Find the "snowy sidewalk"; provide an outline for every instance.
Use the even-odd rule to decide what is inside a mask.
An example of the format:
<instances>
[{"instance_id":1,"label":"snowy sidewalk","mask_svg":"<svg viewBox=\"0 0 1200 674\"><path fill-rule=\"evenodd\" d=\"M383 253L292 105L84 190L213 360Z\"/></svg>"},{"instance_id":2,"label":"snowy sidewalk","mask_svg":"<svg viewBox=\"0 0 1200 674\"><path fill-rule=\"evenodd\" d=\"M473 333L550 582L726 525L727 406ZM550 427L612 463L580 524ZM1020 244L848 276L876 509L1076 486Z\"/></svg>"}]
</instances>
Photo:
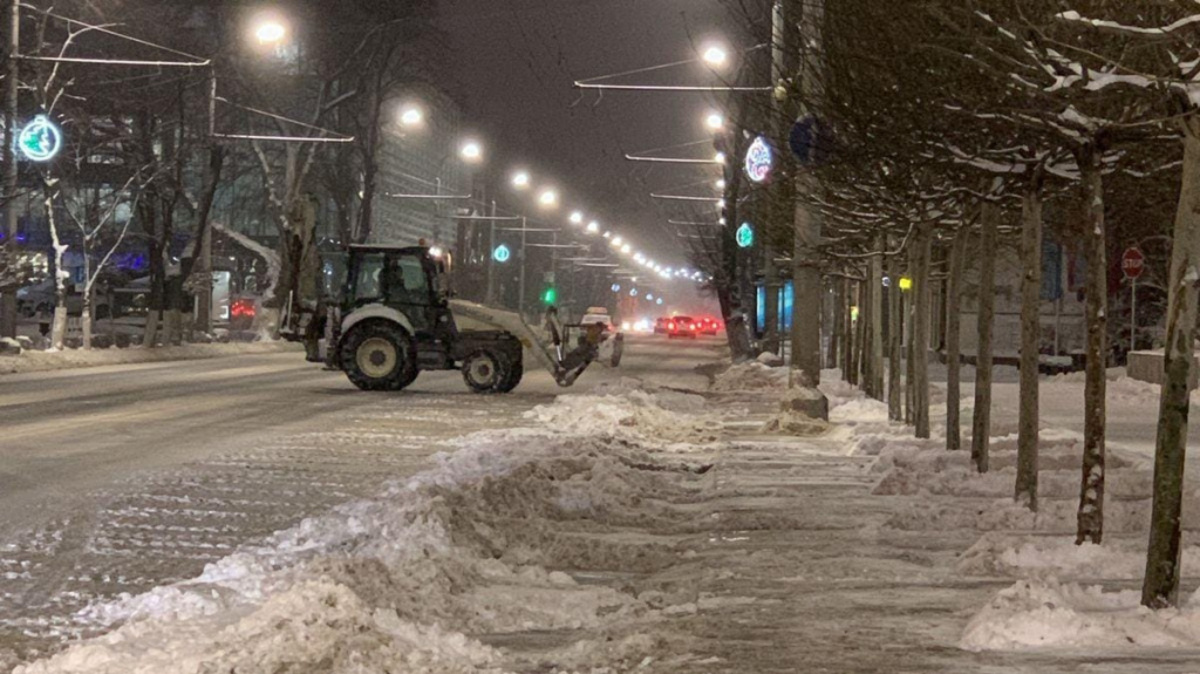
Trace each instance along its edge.
<instances>
[{"instance_id":1,"label":"snowy sidewalk","mask_svg":"<svg viewBox=\"0 0 1200 674\"><path fill-rule=\"evenodd\" d=\"M880 406L831 381L835 428L815 439L764 434L780 374L752 366L729 374L703 397L626 380L583 395L566 395L525 415L527 427L476 433L450 443L433 468L370 499L343 505L211 564L201 577L88 608L75 618L109 634L75 646L50 659L16 669L21 674L77 673L328 672L998 672L1197 672L1197 652L1179 644L1123 643L1032 651L998 646L1021 635L1006 628L1008 618L1058 633L1086 617L1054 605L1043 624L1008 606L1006 596L1074 599L1070 587L1014 580L1041 562L1060 572L1072 558L1080 580L1101 563L1123 574L1131 564L1121 548L1079 552L1061 545L1061 519L1052 505L1044 519L1026 520L991 493L1005 483L1003 448L997 450L995 477L975 481L960 471L961 456L934 451L937 444L905 440L905 429L888 427ZM1046 462L1048 491L1058 490L1071 447L1062 443ZM1137 512L1123 519L1131 543L1137 539ZM1129 465L1128 484L1136 491L1138 466ZM1030 537L1047 543L1029 553Z\"/></svg>"}]
</instances>

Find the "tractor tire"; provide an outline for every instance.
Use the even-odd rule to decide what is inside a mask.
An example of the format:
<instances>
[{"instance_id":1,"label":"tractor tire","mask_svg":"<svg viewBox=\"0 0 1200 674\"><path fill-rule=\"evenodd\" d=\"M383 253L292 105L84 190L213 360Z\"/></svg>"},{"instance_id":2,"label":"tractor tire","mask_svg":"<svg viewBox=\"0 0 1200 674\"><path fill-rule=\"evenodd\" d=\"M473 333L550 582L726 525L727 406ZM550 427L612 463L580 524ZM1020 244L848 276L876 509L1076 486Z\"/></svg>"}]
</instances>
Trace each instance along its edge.
<instances>
[{"instance_id":1,"label":"tractor tire","mask_svg":"<svg viewBox=\"0 0 1200 674\"><path fill-rule=\"evenodd\" d=\"M351 382L362 391L400 391L415 380L417 371L414 348L409 337L403 329L398 326L382 321L370 321L353 328L341 342L340 352L342 366Z\"/></svg>"},{"instance_id":2,"label":"tractor tire","mask_svg":"<svg viewBox=\"0 0 1200 674\"><path fill-rule=\"evenodd\" d=\"M501 386L498 390L499 393L510 393L519 385L523 377L523 362L519 359L509 367L508 375L503 382Z\"/></svg>"},{"instance_id":3,"label":"tractor tire","mask_svg":"<svg viewBox=\"0 0 1200 674\"><path fill-rule=\"evenodd\" d=\"M512 368L504 357L497 352L489 349L479 349L463 360L462 370L464 381L473 392L483 394L501 393L506 392L504 388L512 376Z\"/></svg>"}]
</instances>

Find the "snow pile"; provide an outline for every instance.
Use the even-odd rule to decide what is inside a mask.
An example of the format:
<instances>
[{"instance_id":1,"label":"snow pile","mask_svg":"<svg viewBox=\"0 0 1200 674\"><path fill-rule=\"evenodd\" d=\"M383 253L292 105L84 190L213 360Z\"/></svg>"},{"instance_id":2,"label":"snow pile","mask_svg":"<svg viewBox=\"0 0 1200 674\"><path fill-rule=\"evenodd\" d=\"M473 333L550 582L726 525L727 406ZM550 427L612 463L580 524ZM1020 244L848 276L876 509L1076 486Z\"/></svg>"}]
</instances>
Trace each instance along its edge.
<instances>
[{"instance_id":1,"label":"snow pile","mask_svg":"<svg viewBox=\"0 0 1200 674\"><path fill-rule=\"evenodd\" d=\"M1103 545L1084 544L1076 546L1073 537L1033 537L1008 534L986 534L965 553L958 564L958 570L966 575L988 576L1080 578L1101 579L1142 579L1145 570L1146 554L1144 538L1114 539L1110 536ZM1190 546L1183 551L1183 574L1189 577L1200 576L1200 547Z\"/></svg>"},{"instance_id":2,"label":"snow pile","mask_svg":"<svg viewBox=\"0 0 1200 674\"><path fill-rule=\"evenodd\" d=\"M711 386L711 390L718 392L779 391L787 389L789 376L787 367L773 367L758 361L750 361L743 363L735 364L716 376Z\"/></svg>"},{"instance_id":3,"label":"snow pile","mask_svg":"<svg viewBox=\"0 0 1200 674\"><path fill-rule=\"evenodd\" d=\"M645 386L635 379L623 379L618 382L597 386L591 394L559 396L553 404L539 406L525 414L526 418L560 431L589 437L614 438L653 443L703 443L716 441L723 426L706 412L704 400L701 396Z\"/></svg>"},{"instance_id":4,"label":"snow pile","mask_svg":"<svg viewBox=\"0 0 1200 674\"><path fill-rule=\"evenodd\" d=\"M961 647L970 651L1072 648L1118 650L1124 647L1200 648L1200 597L1193 595L1182 609L1151 611L1139 605L1140 591L1105 592L1098 586L1085 586L1049 581L1021 581L997 594L990 603L971 620L960 643Z\"/></svg>"},{"instance_id":5,"label":"snow pile","mask_svg":"<svg viewBox=\"0 0 1200 674\"><path fill-rule=\"evenodd\" d=\"M499 652L464 634L586 629L625 624L652 611L644 601L605 586L581 585L561 569L617 569L649 572L669 566L678 555L669 545L572 534L572 522L597 526L652 525L669 516L667 501L690 493L690 488L665 478L668 468L646 469L644 455L617 450L609 441L520 430L479 434L462 439L456 452L437 456L437 467L390 489L378 499L347 504L210 565L199 578L86 609L78 618L93 628L121 625L107 635L78 644L50 659L17 668L17 674L85 673L90 674L315 671L354 672L499 672ZM667 397L665 401L688 407L693 403ZM581 663L596 655L578 651Z\"/></svg>"},{"instance_id":6,"label":"snow pile","mask_svg":"<svg viewBox=\"0 0 1200 674\"><path fill-rule=\"evenodd\" d=\"M46 351L26 350L18 356L0 359L0 375L62 370L89 367L189 360L201 360L243 355L289 352L298 352L303 349L299 345L277 341L217 344L191 344L180 346L153 348L135 347L120 349L75 350L69 349L54 352Z\"/></svg>"}]
</instances>

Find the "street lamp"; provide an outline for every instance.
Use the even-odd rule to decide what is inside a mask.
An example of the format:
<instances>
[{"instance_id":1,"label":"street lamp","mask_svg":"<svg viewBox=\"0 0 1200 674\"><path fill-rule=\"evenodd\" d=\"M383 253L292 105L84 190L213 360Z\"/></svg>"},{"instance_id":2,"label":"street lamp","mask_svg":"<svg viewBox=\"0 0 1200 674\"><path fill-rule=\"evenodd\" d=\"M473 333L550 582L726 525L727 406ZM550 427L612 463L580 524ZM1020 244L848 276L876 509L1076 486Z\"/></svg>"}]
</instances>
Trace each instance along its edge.
<instances>
[{"instance_id":1,"label":"street lamp","mask_svg":"<svg viewBox=\"0 0 1200 674\"><path fill-rule=\"evenodd\" d=\"M620 236L615 236L611 241L611 245L616 248L620 248L622 246L623 240Z\"/></svg>"},{"instance_id":2,"label":"street lamp","mask_svg":"<svg viewBox=\"0 0 1200 674\"><path fill-rule=\"evenodd\" d=\"M512 185L517 189L522 190L529 189L531 182L531 177L529 173L525 171L519 171L512 176Z\"/></svg>"},{"instance_id":3,"label":"street lamp","mask_svg":"<svg viewBox=\"0 0 1200 674\"><path fill-rule=\"evenodd\" d=\"M705 124L710 130L717 131L721 130L724 126L724 117L718 112L712 110L705 119Z\"/></svg>"},{"instance_id":4,"label":"street lamp","mask_svg":"<svg viewBox=\"0 0 1200 674\"><path fill-rule=\"evenodd\" d=\"M600 224L596 221L591 221L588 225L586 229L588 233L593 234L597 234L600 230Z\"/></svg>"},{"instance_id":5,"label":"street lamp","mask_svg":"<svg viewBox=\"0 0 1200 674\"><path fill-rule=\"evenodd\" d=\"M482 160L483 153L482 146L476 141L465 141L460 150L461 157L466 161L472 163L476 163Z\"/></svg>"},{"instance_id":6,"label":"street lamp","mask_svg":"<svg viewBox=\"0 0 1200 674\"><path fill-rule=\"evenodd\" d=\"M264 18L255 25L254 30L254 35L259 44L264 46L277 45L284 41L288 31L286 26L282 21L275 19L268 19Z\"/></svg>"},{"instance_id":7,"label":"street lamp","mask_svg":"<svg viewBox=\"0 0 1200 674\"><path fill-rule=\"evenodd\" d=\"M416 127L423 123L424 119L424 114L420 108L414 105L407 105L400 111L400 122L403 127Z\"/></svg>"},{"instance_id":8,"label":"street lamp","mask_svg":"<svg viewBox=\"0 0 1200 674\"><path fill-rule=\"evenodd\" d=\"M558 194L552 189L545 189L539 197L539 203L542 207L549 208L554 207L558 202Z\"/></svg>"},{"instance_id":9,"label":"street lamp","mask_svg":"<svg viewBox=\"0 0 1200 674\"><path fill-rule=\"evenodd\" d=\"M726 188L727 184L725 178L717 180L715 185L717 189L722 191Z\"/></svg>"},{"instance_id":10,"label":"street lamp","mask_svg":"<svg viewBox=\"0 0 1200 674\"><path fill-rule=\"evenodd\" d=\"M714 162L722 164L726 163L726 156L724 152L717 152L714 156Z\"/></svg>"},{"instance_id":11,"label":"street lamp","mask_svg":"<svg viewBox=\"0 0 1200 674\"><path fill-rule=\"evenodd\" d=\"M578 211L574 211L570 216L570 222L577 225L582 224L584 217L582 213Z\"/></svg>"},{"instance_id":12,"label":"street lamp","mask_svg":"<svg viewBox=\"0 0 1200 674\"><path fill-rule=\"evenodd\" d=\"M728 52L723 46L716 44L712 44L703 50L702 57L703 61L709 65L715 67L722 67L728 62Z\"/></svg>"},{"instance_id":13,"label":"street lamp","mask_svg":"<svg viewBox=\"0 0 1200 674\"><path fill-rule=\"evenodd\" d=\"M629 255L632 251L632 247L628 244L626 244L621 247L621 252L626 255Z\"/></svg>"}]
</instances>

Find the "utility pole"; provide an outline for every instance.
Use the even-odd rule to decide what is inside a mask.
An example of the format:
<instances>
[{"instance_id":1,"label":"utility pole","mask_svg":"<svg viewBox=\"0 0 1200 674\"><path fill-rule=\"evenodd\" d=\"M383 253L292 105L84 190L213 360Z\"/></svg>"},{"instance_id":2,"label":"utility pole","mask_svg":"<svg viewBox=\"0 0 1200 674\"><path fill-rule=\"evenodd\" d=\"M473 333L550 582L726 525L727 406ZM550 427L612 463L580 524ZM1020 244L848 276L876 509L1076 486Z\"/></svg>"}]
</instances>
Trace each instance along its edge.
<instances>
[{"instance_id":1,"label":"utility pole","mask_svg":"<svg viewBox=\"0 0 1200 674\"><path fill-rule=\"evenodd\" d=\"M496 263L495 256L496 247L495 232L495 226L497 211L497 205L495 200L491 200L491 204L489 228L489 242L487 254L488 265L487 268L487 286L485 298L485 304L494 305L496 301L495 294L495 267Z\"/></svg>"},{"instance_id":2,"label":"utility pole","mask_svg":"<svg viewBox=\"0 0 1200 674\"><path fill-rule=\"evenodd\" d=\"M810 170L816 151L817 125L813 123L810 145L809 167L797 164L798 173L793 177L798 197L795 202L793 269L794 299L793 305L791 386L815 388L820 383L821 355L821 279L819 249L821 224L818 213L808 208L803 199L819 189ZM823 20L823 0L811 0L806 3L782 2L782 11L784 59L795 61L798 67L785 68L785 72L795 73L791 95L799 94L802 100L810 99L817 89L815 80L821 41L820 27ZM827 405L822 404L821 408L827 416Z\"/></svg>"},{"instance_id":3,"label":"utility pole","mask_svg":"<svg viewBox=\"0 0 1200 674\"><path fill-rule=\"evenodd\" d=\"M9 0L9 26L7 48L5 119L5 130L2 156L4 167L3 185L4 219L5 245L11 248L14 253L18 234L18 222L16 204L19 177L15 151L19 96L19 63L20 0ZM15 289L9 292L4 292L0 301L0 337L15 337L17 330L17 306Z\"/></svg>"},{"instance_id":4,"label":"utility pole","mask_svg":"<svg viewBox=\"0 0 1200 674\"><path fill-rule=\"evenodd\" d=\"M526 290L527 245L527 217L521 216L521 242L519 280L518 299L518 313L522 320L526 317L524 312L526 300L525 294Z\"/></svg>"}]
</instances>

